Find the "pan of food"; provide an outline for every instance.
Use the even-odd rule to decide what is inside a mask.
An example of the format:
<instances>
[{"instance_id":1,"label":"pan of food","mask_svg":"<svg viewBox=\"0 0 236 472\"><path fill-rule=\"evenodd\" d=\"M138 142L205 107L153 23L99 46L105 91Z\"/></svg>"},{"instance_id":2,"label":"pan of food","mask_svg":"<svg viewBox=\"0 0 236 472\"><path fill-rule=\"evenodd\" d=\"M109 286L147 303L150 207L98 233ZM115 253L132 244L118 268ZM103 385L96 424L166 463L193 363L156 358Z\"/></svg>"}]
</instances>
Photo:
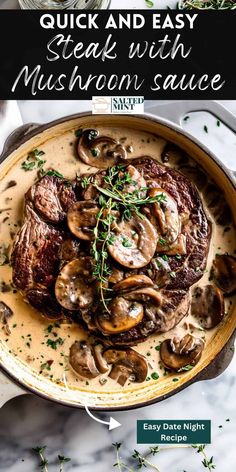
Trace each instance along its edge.
<instances>
[{"instance_id":1,"label":"pan of food","mask_svg":"<svg viewBox=\"0 0 236 472\"><path fill-rule=\"evenodd\" d=\"M232 129L236 131L236 119L215 102L180 102L176 105L158 106L154 114L135 115L93 115L88 112L60 119L45 125L30 124L16 129L7 140L1 157L0 180L1 210L0 261L1 369L12 385L18 385L16 393L31 392L62 404L81 408L85 405L102 411L121 410L144 406L167 398L196 381L215 377L225 369L232 358L235 326L236 252L235 229L235 182L233 174L200 142L175 123L184 112L207 108Z\"/></svg>"}]
</instances>

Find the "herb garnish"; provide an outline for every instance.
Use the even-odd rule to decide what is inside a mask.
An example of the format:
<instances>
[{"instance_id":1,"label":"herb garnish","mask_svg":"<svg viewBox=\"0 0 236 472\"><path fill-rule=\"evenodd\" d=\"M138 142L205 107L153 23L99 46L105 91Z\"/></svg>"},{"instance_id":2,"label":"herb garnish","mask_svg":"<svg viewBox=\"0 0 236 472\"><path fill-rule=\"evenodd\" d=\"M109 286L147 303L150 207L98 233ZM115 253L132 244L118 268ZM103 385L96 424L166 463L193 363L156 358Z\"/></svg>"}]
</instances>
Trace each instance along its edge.
<instances>
[{"instance_id":1,"label":"herb garnish","mask_svg":"<svg viewBox=\"0 0 236 472\"><path fill-rule=\"evenodd\" d=\"M45 154L44 151L36 149L33 149L28 155L25 161L21 164L21 168L26 171L30 171L34 169L39 169L43 167L43 166L46 162L47 161L40 158Z\"/></svg>"}]
</instances>

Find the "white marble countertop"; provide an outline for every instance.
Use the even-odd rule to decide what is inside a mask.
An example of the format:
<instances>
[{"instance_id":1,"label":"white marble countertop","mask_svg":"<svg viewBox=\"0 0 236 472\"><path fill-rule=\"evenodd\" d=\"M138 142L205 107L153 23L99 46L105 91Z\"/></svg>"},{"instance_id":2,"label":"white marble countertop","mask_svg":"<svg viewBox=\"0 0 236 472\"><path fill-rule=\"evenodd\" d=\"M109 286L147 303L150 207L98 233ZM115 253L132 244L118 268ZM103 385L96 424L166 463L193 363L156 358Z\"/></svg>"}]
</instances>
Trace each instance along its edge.
<instances>
[{"instance_id":1,"label":"white marble countertop","mask_svg":"<svg viewBox=\"0 0 236 472\"><path fill-rule=\"evenodd\" d=\"M86 413L60 406L30 395L16 398L7 403L0 411L0 472L35 472L40 470L30 448L41 445L48 445L49 472L59 472L56 462L57 454L63 454L72 460L64 467L67 472L112 472L115 459L112 443L119 441L124 443L123 453L124 457L130 457L132 451L136 446L136 419L212 419L212 445L208 447L209 455L213 455L216 466L216 472L232 472L235 468L235 421L236 365L235 359L221 376L213 380L196 383L174 397L153 406L129 412L112 414L116 419L122 423L122 427L109 433L106 426L96 423L88 417ZM236 137L222 126L216 130L213 125L211 116L200 113L191 117L187 123L188 129L215 150L216 154L233 168L235 161ZM46 122L54 118L90 108L90 102L60 101L49 102L31 101L20 101L19 105L24 122ZM200 472L206 470L201 463L201 458L194 450L182 449L159 453L155 459L161 472ZM236 114L236 101L229 101L224 104ZM206 134L203 129L205 123L210 131ZM146 468L147 472L153 469Z\"/></svg>"}]
</instances>

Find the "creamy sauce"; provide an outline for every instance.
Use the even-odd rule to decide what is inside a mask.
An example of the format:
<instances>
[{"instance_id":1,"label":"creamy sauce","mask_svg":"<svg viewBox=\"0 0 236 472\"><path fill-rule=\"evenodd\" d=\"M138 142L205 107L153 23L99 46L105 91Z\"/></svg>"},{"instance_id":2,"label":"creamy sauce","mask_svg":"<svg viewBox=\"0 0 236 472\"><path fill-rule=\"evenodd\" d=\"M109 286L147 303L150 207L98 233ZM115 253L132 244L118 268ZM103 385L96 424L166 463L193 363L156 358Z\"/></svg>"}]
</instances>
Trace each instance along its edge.
<instances>
[{"instance_id":1,"label":"creamy sauce","mask_svg":"<svg viewBox=\"0 0 236 472\"><path fill-rule=\"evenodd\" d=\"M87 335L79 326L73 323L67 324L59 324L44 318L28 304L24 302L22 295L13 288L11 282L11 269L8 264L0 265L0 300L5 302L15 313L9 321L10 334L6 334L6 327L0 324L1 339L13 355L32 368L35 372L59 384L63 384L65 375L69 386L76 386L87 391L100 389L101 392L122 390L121 386L104 374L93 380L79 378L71 369L68 363L68 355L71 344L77 339L86 339ZM37 170L25 172L20 166L27 156L23 156L0 181L0 244L1 248L12 246L12 241L21 223L24 194L37 178ZM76 138L73 130L58 137L49 139L40 149L46 153L43 157L46 161L45 168L53 168L69 179L75 178L76 173L92 172L98 170L90 168L78 160L75 151ZM148 382L168 374L160 363L159 354L159 345L162 340L177 335L182 336L189 332L198 337L202 337L207 344L211 341L216 329L205 331L198 327L196 321L190 315L183 319L177 327L163 335L154 335L134 348L146 356L149 366ZM161 154L166 143L162 138L144 132L115 128L103 129L99 127L100 135L109 135L118 139L124 138L123 142L133 150L128 157L149 156L161 162ZM235 250L235 233L231 226L225 231L225 227L216 225L208 208L204 205L208 217L212 222L212 236L206 272L197 285L204 285L208 283L212 261L216 253L226 253L233 254ZM229 315L232 299L226 298L226 311ZM7 187L10 181L15 181L16 185ZM131 386L135 390L135 383ZM131 384L127 383L124 388Z\"/></svg>"}]
</instances>

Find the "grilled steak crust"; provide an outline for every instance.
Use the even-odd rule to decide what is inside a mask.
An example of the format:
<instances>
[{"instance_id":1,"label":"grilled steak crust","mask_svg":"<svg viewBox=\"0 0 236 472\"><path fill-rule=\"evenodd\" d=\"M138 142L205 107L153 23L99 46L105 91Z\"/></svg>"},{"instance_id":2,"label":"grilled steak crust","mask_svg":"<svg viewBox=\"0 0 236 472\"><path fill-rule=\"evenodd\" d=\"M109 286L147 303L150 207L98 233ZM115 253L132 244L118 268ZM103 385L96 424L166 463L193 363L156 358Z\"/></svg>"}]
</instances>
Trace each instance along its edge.
<instances>
[{"instance_id":1,"label":"grilled steak crust","mask_svg":"<svg viewBox=\"0 0 236 472\"><path fill-rule=\"evenodd\" d=\"M47 288L52 285L59 270L59 250L63 240L63 236L62 232L42 220L32 207L32 204L27 203L25 207L24 219L23 224L15 239L11 260L13 271L13 282L16 288L22 291L26 291L35 287L42 287Z\"/></svg>"},{"instance_id":2,"label":"grilled steak crust","mask_svg":"<svg viewBox=\"0 0 236 472\"><path fill-rule=\"evenodd\" d=\"M64 179L54 176L46 175L33 185L26 194L26 201L31 201L36 212L40 215L47 221L53 223L61 223L65 218L69 207L76 201L76 197L72 182L65 181Z\"/></svg>"}]
</instances>

